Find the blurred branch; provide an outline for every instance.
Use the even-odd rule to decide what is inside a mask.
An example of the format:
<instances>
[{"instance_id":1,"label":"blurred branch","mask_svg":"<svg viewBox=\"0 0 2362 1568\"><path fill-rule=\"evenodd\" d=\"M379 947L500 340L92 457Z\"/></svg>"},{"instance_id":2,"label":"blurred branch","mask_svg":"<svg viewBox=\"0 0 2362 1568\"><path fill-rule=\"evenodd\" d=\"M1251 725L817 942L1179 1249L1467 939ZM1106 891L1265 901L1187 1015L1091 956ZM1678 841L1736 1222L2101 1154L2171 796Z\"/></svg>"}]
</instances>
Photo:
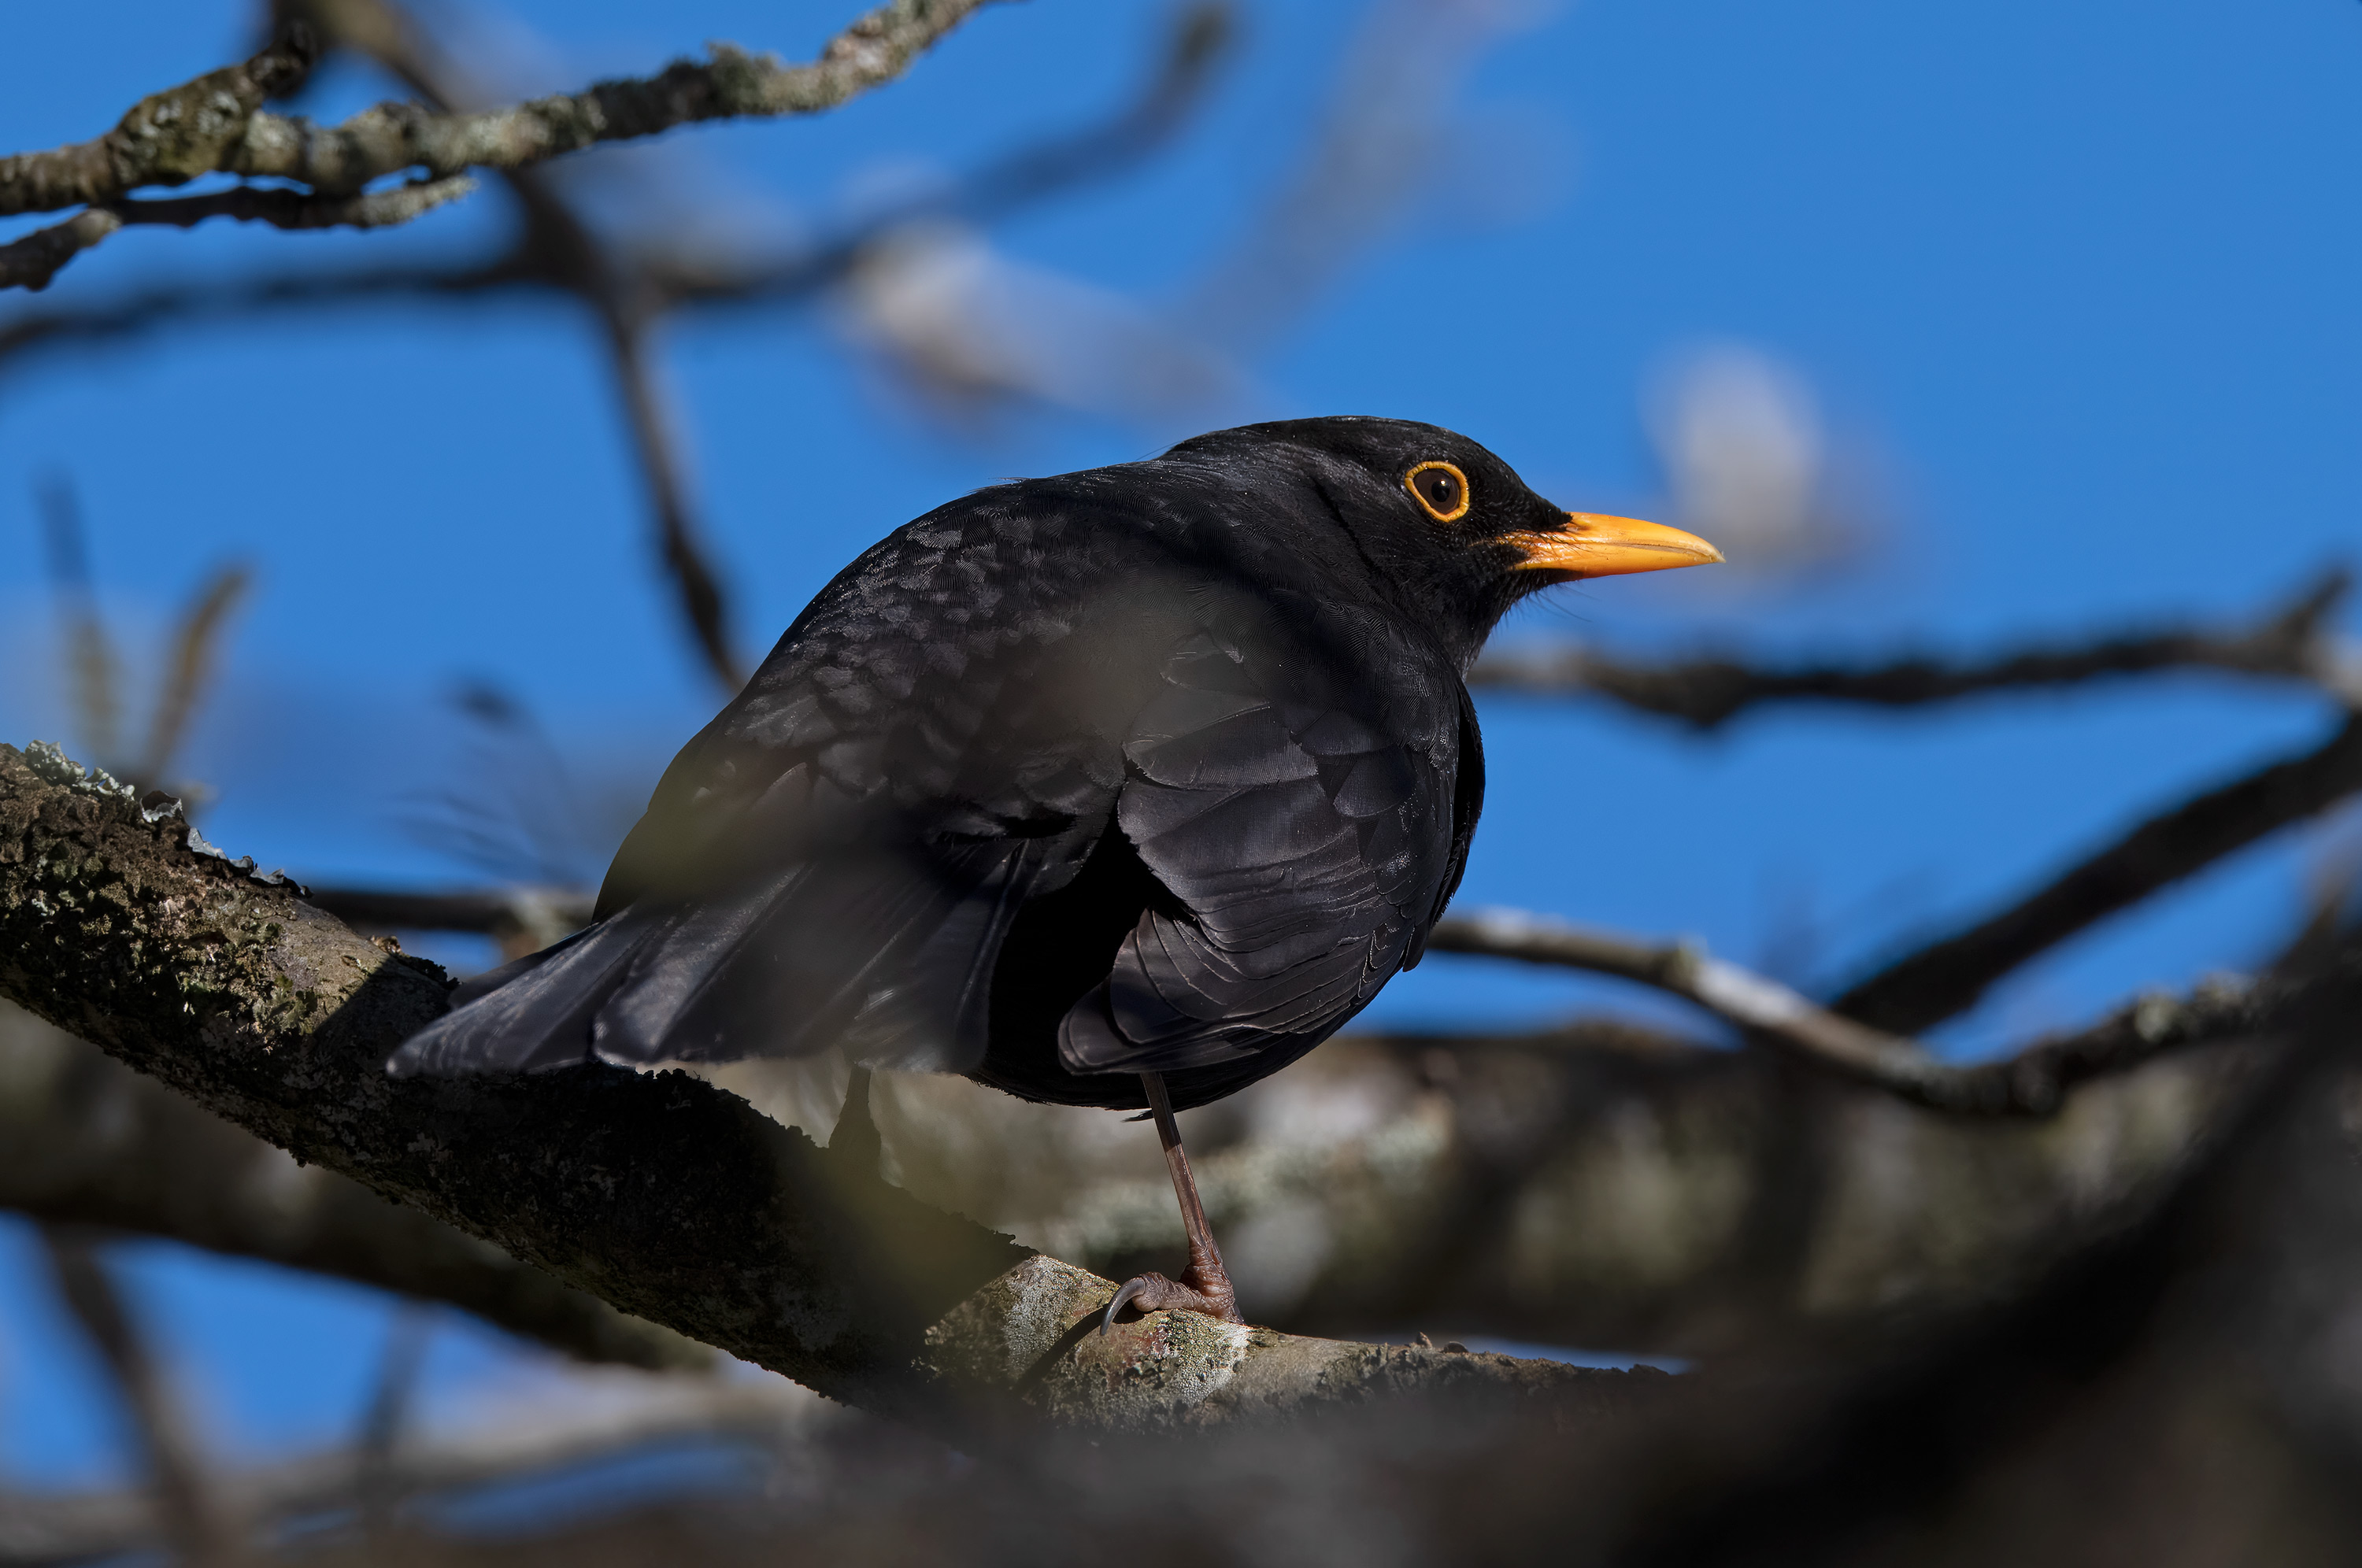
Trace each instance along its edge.
<instances>
[{"instance_id":1,"label":"blurred branch","mask_svg":"<svg viewBox=\"0 0 2362 1568\"><path fill-rule=\"evenodd\" d=\"M2009 909L1891 964L1838 998L1831 1009L1874 1028L1919 1032L1973 1007L1991 986L2034 957L2113 914L2289 825L2317 814L2362 789L2362 715L2348 719L2327 742L2309 753L2279 761L2151 819Z\"/></svg>"},{"instance_id":2,"label":"blurred branch","mask_svg":"<svg viewBox=\"0 0 2362 1568\"><path fill-rule=\"evenodd\" d=\"M792 1377L833 1397L974 1440L1005 1421L1142 1431L1308 1409L1386 1390L1456 1389L1476 1402L1562 1402L1571 1416L1628 1386L1618 1375L1501 1357L1300 1339L1169 1312L1091 1333L1113 1284L1025 1250L822 1152L730 1094L676 1072L646 1076L602 1066L516 1077L391 1079L382 1068L390 1051L446 1009L447 982L437 968L384 952L279 887L188 849L186 823L140 806L49 748L0 752L0 993L276 1143L476 1234L620 1308Z\"/></svg>"},{"instance_id":3,"label":"blurred branch","mask_svg":"<svg viewBox=\"0 0 2362 1568\"><path fill-rule=\"evenodd\" d=\"M650 489L661 558L677 591L682 614L708 668L725 690L734 695L746 675L733 646L723 587L706 556L690 516L677 430L647 355L648 323L627 307L607 302L602 313L635 444Z\"/></svg>"},{"instance_id":4,"label":"blurred branch","mask_svg":"<svg viewBox=\"0 0 2362 1568\"><path fill-rule=\"evenodd\" d=\"M985 0L890 0L832 39L816 63L793 67L717 41L705 62L679 61L654 77L602 82L586 90L480 113L437 114L414 104L384 102L331 127L263 113L259 104L301 83L316 50L309 28L292 27L256 59L144 100L107 136L92 142L0 160L0 216L91 203L93 210L42 234L0 282L44 285L60 265L124 220L119 199L143 184L176 185L211 171L299 182L322 197L357 197L374 179L422 167L430 178L400 202L366 208L381 223L395 207L456 195L448 182L471 166L511 171L600 143L644 138L683 125L721 118L818 113L892 80ZM247 193L243 195L285 197L244 209L234 204L217 209L274 222L309 199L288 193Z\"/></svg>"},{"instance_id":5,"label":"blurred branch","mask_svg":"<svg viewBox=\"0 0 2362 1568\"><path fill-rule=\"evenodd\" d=\"M406 1487L398 1465L403 1441L411 1421L420 1375L434 1330L434 1319L421 1303L403 1301L389 1326L386 1344L381 1354L378 1378L355 1445L354 1492L364 1535L382 1536Z\"/></svg>"},{"instance_id":6,"label":"blurred branch","mask_svg":"<svg viewBox=\"0 0 2362 1568\"><path fill-rule=\"evenodd\" d=\"M144 1234L450 1304L506 1330L586 1360L661 1369L705 1368L715 1359L708 1348L629 1316L481 1241L372 1193L344 1176L290 1157L163 1086L0 1002L0 1208L48 1221Z\"/></svg>"},{"instance_id":7,"label":"blurred branch","mask_svg":"<svg viewBox=\"0 0 2362 1568\"><path fill-rule=\"evenodd\" d=\"M557 926L559 936L589 924L594 900L590 893L535 889L464 889L441 893L323 887L312 889L308 902L358 928L386 931L447 931L507 937L510 933Z\"/></svg>"},{"instance_id":8,"label":"blurred branch","mask_svg":"<svg viewBox=\"0 0 2362 1568\"><path fill-rule=\"evenodd\" d=\"M211 677L223 628L251 584L252 572L242 564L219 567L184 611L176 631L168 674L153 714L148 743L133 778L151 788L166 789L169 770L176 759L192 717Z\"/></svg>"},{"instance_id":9,"label":"blurred branch","mask_svg":"<svg viewBox=\"0 0 2362 1568\"><path fill-rule=\"evenodd\" d=\"M2124 675L2199 669L2314 683L2348 706L2362 706L2362 652L2338 637L2328 624L2351 588L2351 574L2340 568L2324 573L2290 602L2249 627L2221 630L2192 627L2067 643L2039 644L1983 661L1952 662L1934 657L1910 657L1878 666L1816 665L1779 670L1716 657L1655 666L1630 664L1584 649L1488 654L1470 672L1471 687L1539 694L1594 693L1703 729L1713 729L1757 705L1781 701L1820 701L1891 707L1927 705L1985 692L2047 688Z\"/></svg>"},{"instance_id":10,"label":"blurred branch","mask_svg":"<svg viewBox=\"0 0 2362 1568\"><path fill-rule=\"evenodd\" d=\"M59 1294L105 1361L131 1415L151 1483L154 1509L180 1560L193 1565L219 1564L230 1558L233 1542L231 1529L210 1496L196 1458L197 1449L165 1377L126 1305L92 1235L79 1229L44 1225L40 1232Z\"/></svg>"},{"instance_id":11,"label":"blurred branch","mask_svg":"<svg viewBox=\"0 0 2362 1568\"><path fill-rule=\"evenodd\" d=\"M71 675L72 705L83 742L105 763L116 761L122 718L119 663L98 608L85 529L77 496L66 476L52 472L36 486L36 499L42 514L52 589L66 640L66 664Z\"/></svg>"},{"instance_id":12,"label":"blurred branch","mask_svg":"<svg viewBox=\"0 0 2362 1568\"><path fill-rule=\"evenodd\" d=\"M478 1430L405 1445L386 1477L408 1496L470 1489L616 1460L668 1442L734 1440L768 1444L830 1418L802 1391L767 1380L673 1379L635 1384L624 1397L523 1413ZM14 1562L87 1561L150 1550L160 1544L151 1516L138 1494L101 1491L62 1494L0 1493L0 1555ZM241 1517L263 1525L316 1519L367 1505L360 1451L333 1449L221 1474L216 1488Z\"/></svg>"}]
</instances>

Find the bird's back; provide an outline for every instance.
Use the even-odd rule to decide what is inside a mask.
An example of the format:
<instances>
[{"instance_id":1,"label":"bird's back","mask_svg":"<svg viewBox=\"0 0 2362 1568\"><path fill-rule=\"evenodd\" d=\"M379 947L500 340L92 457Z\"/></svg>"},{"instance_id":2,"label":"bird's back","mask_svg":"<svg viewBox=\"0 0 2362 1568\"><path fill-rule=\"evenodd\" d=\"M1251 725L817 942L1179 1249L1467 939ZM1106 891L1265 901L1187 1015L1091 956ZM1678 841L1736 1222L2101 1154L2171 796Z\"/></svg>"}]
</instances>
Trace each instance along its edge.
<instances>
[{"instance_id":1,"label":"bird's back","mask_svg":"<svg viewBox=\"0 0 2362 1568\"><path fill-rule=\"evenodd\" d=\"M1177 1104L1199 1103L1285 1064L1334 1030L1408 961L1458 877L1482 784L1473 723L1456 668L1387 602L1344 532L1267 487L1172 458L984 490L900 528L849 566L801 613L742 693L679 755L615 859L589 933L468 994L467 1004L405 1048L396 1066L432 1070L801 1054L836 1044L873 1063L964 1071L1032 1099L1137 1106L1136 1072L1169 1074Z\"/></svg>"}]
</instances>

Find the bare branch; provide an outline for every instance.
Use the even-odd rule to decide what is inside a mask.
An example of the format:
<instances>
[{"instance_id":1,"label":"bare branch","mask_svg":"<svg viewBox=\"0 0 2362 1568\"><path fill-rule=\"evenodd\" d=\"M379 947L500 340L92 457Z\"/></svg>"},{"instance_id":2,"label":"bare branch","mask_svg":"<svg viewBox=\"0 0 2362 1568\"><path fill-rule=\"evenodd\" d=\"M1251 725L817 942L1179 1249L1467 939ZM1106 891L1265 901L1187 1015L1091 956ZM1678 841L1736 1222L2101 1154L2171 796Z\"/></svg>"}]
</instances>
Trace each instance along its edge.
<instances>
[{"instance_id":1,"label":"bare branch","mask_svg":"<svg viewBox=\"0 0 2362 1568\"><path fill-rule=\"evenodd\" d=\"M0 745L0 992L309 1162L327 1165L474 1233L622 1309L787 1375L833 1397L977 1441L981 1426L1013 1419L1105 1430L1151 1430L1305 1409L1395 1388L1458 1388L1478 1398L1568 1400L1573 1411L1626 1386L1616 1375L1506 1358L1298 1339L1181 1313L1153 1314L1102 1338L1088 1331L1114 1286L913 1198L723 1091L678 1073L646 1076L597 1066L519 1078L390 1079L387 1055L447 1005L441 971L374 947L281 887L187 849L186 826L39 745L28 755Z\"/></svg>"},{"instance_id":2,"label":"bare branch","mask_svg":"<svg viewBox=\"0 0 2362 1568\"><path fill-rule=\"evenodd\" d=\"M2088 641L2039 644L1982 661L1957 662L1931 657L1906 658L1878 666L1821 665L1767 669L1732 659L1708 658L1661 666L1632 664L1584 649L1487 654L1469 674L1471 687L1539 694L1594 693L1703 729L1713 729L1759 704L1797 701L1839 701L1885 707L1923 706L1986 692L2051 688L2112 677L2174 670L2207 669L2256 678L2296 680L2321 686L2349 705L2362 705L2362 656L2336 640L2327 624L2351 587L2350 574L2342 569L2326 572L2285 606L2251 627L2218 630L2192 627Z\"/></svg>"},{"instance_id":3,"label":"bare branch","mask_svg":"<svg viewBox=\"0 0 2362 1568\"><path fill-rule=\"evenodd\" d=\"M647 324L611 296L600 300L614 368L657 523L660 556L677 591L681 611L707 668L726 691L735 694L746 674L733 646L723 587L707 556L690 511L677 432L647 354Z\"/></svg>"},{"instance_id":4,"label":"bare branch","mask_svg":"<svg viewBox=\"0 0 2362 1568\"><path fill-rule=\"evenodd\" d=\"M58 1291L106 1364L131 1414L154 1489L157 1512L182 1561L193 1565L216 1564L227 1560L232 1532L213 1504L195 1457L197 1449L166 1379L120 1295L93 1236L77 1229L46 1226L40 1231Z\"/></svg>"},{"instance_id":5,"label":"bare branch","mask_svg":"<svg viewBox=\"0 0 2362 1568\"><path fill-rule=\"evenodd\" d=\"M1857 1076L1893 1086L1913 1085L1947 1070L1914 1041L1892 1035L1825 1010L1774 980L1708 955L1701 944L1687 942L1652 946L1515 911L1486 911L1446 919L1436 925L1427 944L1431 951L1502 958L1606 974L1654 987Z\"/></svg>"},{"instance_id":6,"label":"bare branch","mask_svg":"<svg viewBox=\"0 0 2362 1568\"><path fill-rule=\"evenodd\" d=\"M313 230L341 226L367 229L400 225L474 191L474 181L463 176L410 182L391 190L353 195L318 196L281 189L242 186L202 196L141 201L127 200L90 210L0 248L0 288L20 287L36 292L43 290L69 259L126 226L148 225L190 227L215 216L267 224L284 230Z\"/></svg>"},{"instance_id":7,"label":"bare branch","mask_svg":"<svg viewBox=\"0 0 2362 1568\"><path fill-rule=\"evenodd\" d=\"M1520 911L1487 911L1439 922L1429 946L1435 951L1502 958L1617 976L1679 996L1762 1038L1846 1076L1933 1109L1985 1115L2050 1115L2077 1084L2138 1066L2164 1051L2237 1037L2255 1030L2268 999L2281 993L2204 987L2185 1001L2160 994L2143 998L2091 1029L2045 1039L2013 1055L1968 1065L1940 1061L1914 1040L1889 1034L1823 1009L1778 982L1706 955L1701 945L1685 943L1654 946L1566 925ZM1512 1043L1531 1044L1546 1036L1509 1036Z\"/></svg>"},{"instance_id":8,"label":"bare branch","mask_svg":"<svg viewBox=\"0 0 2362 1568\"><path fill-rule=\"evenodd\" d=\"M2274 763L2237 780L2205 792L2143 823L2015 905L1888 966L1840 996L1831 1009L1874 1028L1919 1032L1973 1007L1991 986L2036 955L2113 914L2289 825L2317 814L2362 789L2362 717L2349 719L2325 744L2308 753Z\"/></svg>"}]
</instances>

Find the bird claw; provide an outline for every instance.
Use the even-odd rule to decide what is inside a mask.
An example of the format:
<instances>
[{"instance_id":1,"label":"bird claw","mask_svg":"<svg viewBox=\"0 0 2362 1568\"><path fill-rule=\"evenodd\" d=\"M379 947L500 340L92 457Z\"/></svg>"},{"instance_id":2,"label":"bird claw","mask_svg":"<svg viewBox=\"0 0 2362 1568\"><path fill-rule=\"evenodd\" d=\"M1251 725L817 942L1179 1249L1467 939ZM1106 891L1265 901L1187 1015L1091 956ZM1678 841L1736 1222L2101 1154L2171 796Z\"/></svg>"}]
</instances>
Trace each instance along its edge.
<instances>
[{"instance_id":1,"label":"bird claw","mask_svg":"<svg viewBox=\"0 0 2362 1568\"><path fill-rule=\"evenodd\" d=\"M1104 1313L1099 1331L1103 1338L1109 1332L1118 1315L1128 1304L1150 1293L1152 1287L1145 1276L1136 1276L1122 1285L1113 1297Z\"/></svg>"},{"instance_id":2,"label":"bird claw","mask_svg":"<svg viewBox=\"0 0 2362 1568\"><path fill-rule=\"evenodd\" d=\"M1188 1272L1178 1281L1153 1272L1132 1277L1122 1284L1104 1311L1099 1331L1102 1338L1110 1331L1119 1313L1128 1305L1137 1304L1142 1313L1158 1310L1192 1310L1228 1323L1242 1323L1225 1276L1220 1282L1220 1289L1209 1289L1195 1281Z\"/></svg>"}]
</instances>

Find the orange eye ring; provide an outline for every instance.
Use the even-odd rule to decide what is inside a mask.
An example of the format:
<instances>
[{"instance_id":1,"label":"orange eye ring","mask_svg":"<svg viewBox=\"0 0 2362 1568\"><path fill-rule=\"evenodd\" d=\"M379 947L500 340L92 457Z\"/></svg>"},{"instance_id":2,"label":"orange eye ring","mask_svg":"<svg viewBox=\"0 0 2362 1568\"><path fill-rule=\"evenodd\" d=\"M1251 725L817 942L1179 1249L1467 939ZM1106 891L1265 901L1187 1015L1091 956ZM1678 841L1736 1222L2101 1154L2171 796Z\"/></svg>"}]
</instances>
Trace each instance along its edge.
<instances>
[{"instance_id":1,"label":"orange eye ring","mask_svg":"<svg viewBox=\"0 0 2362 1568\"><path fill-rule=\"evenodd\" d=\"M1439 523L1455 523L1467 515L1473 503L1472 491L1464 473L1456 466L1447 461L1434 460L1416 464L1405 476L1404 486L1423 509Z\"/></svg>"}]
</instances>

